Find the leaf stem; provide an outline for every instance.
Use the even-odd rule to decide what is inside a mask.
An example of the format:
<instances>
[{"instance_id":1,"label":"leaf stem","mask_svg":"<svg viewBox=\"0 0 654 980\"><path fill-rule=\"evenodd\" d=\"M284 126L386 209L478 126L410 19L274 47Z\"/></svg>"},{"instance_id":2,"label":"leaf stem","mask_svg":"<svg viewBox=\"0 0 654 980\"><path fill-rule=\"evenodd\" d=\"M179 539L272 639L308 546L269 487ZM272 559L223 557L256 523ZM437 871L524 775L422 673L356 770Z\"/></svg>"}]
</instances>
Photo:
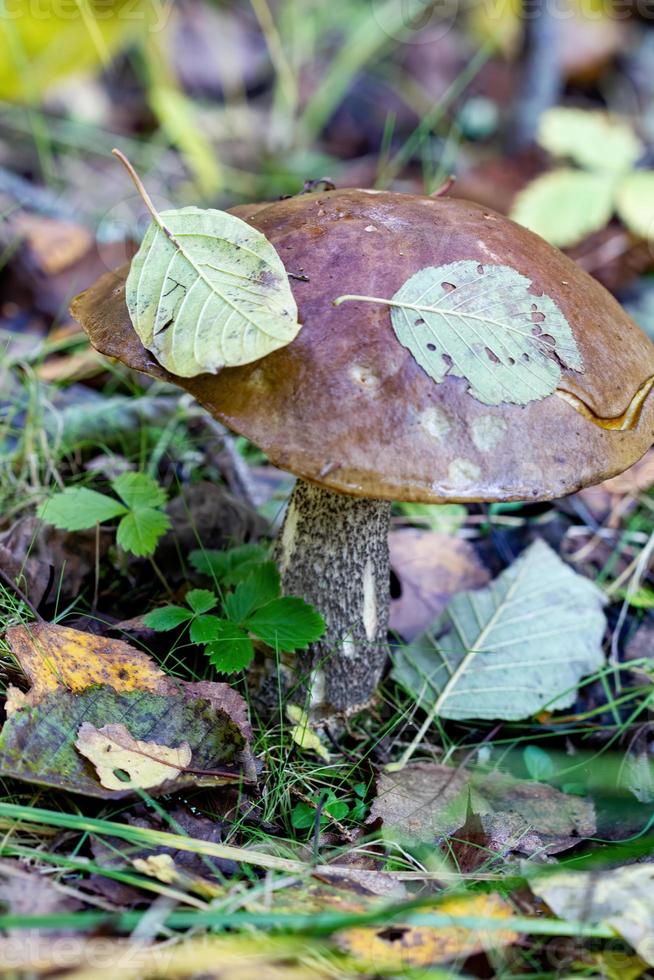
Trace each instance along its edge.
<instances>
[{"instance_id":1,"label":"leaf stem","mask_svg":"<svg viewBox=\"0 0 654 980\"><path fill-rule=\"evenodd\" d=\"M119 149L113 148L111 153L120 161L127 171L143 201L155 222L163 229L164 227L160 216L156 209L154 204L138 174L129 160Z\"/></svg>"},{"instance_id":2,"label":"leaf stem","mask_svg":"<svg viewBox=\"0 0 654 980\"><path fill-rule=\"evenodd\" d=\"M346 294L338 297L332 301L332 305L336 307L345 302L352 301L374 303L376 303L393 306L404 306L408 304L402 304L389 299L362 295L350 294Z\"/></svg>"}]
</instances>

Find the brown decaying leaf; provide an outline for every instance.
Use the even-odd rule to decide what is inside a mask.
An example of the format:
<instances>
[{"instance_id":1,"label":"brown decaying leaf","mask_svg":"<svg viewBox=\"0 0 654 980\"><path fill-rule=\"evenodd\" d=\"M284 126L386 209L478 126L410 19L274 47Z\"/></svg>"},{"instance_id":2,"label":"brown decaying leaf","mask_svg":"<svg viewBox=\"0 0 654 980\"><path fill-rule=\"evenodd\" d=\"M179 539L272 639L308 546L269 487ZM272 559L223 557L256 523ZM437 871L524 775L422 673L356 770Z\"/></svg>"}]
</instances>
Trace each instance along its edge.
<instances>
[{"instance_id":1,"label":"brown decaying leaf","mask_svg":"<svg viewBox=\"0 0 654 980\"><path fill-rule=\"evenodd\" d=\"M415 763L397 772L380 774L377 783L377 796L372 805L368 822L381 821L387 834L416 842L440 843L466 825L470 813L478 815L486 838L487 857L499 852L529 855L537 853L558 853L593 835L596 826L593 805L586 799L567 795L546 784L520 780L499 772L484 773L432 763Z\"/></svg>"},{"instance_id":2,"label":"brown decaying leaf","mask_svg":"<svg viewBox=\"0 0 654 980\"><path fill-rule=\"evenodd\" d=\"M170 791L191 785L222 785L240 779L255 779L254 761L248 748L251 735L245 700L226 684L210 682L184 682L167 675L145 654L121 640L109 640L45 622L26 627L18 626L6 631L9 645L32 685L27 693L8 688L7 720L0 736L0 770L11 777L104 798L120 798L132 794L145 767L147 788L152 792ZM118 781L108 787L107 769L99 782L74 743L80 726L87 756L89 732L97 742L105 725L112 742L102 744L112 750L112 770L132 772L134 783ZM175 767L166 766L153 775L152 768L165 751L187 741L185 757L174 756ZM115 739L129 746L126 757L118 759ZM121 717L129 719L129 729L118 722Z\"/></svg>"},{"instance_id":3,"label":"brown decaying leaf","mask_svg":"<svg viewBox=\"0 0 654 980\"><path fill-rule=\"evenodd\" d=\"M35 868L24 865L17 860L0 860L0 904L8 914L18 917L23 916L46 916L73 912L81 908L81 903L67 894L53 879L42 874ZM25 942L25 933L23 929L17 928L9 930L9 934ZM0 953L0 962L4 967L5 962ZM30 936L37 936L31 931Z\"/></svg>"},{"instance_id":4,"label":"brown decaying leaf","mask_svg":"<svg viewBox=\"0 0 654 980\"><path fill-rule=\"evenodd\" d=\"M0 542L11 554L15 561L25 568L27 574L32 575L40 587L42 583L52 581L50 592L55 593L61 603L78 597L85 581L93 572L96 556L102 561L110 544L110 536L102 533L98 541L94 530L73 532L58 530L35 517L27 517L18 521L0 536Z\"/></svg>"},{"instance_id":5,"label":"brown decaying leaf","mask_svg":"<svg viewBox=\"0 0 654 980\"><path fill-rule=\"evenodd\" d=\"M389 539L391 566L400 583L402 593L400 597L391 601L390 627L409 642L422 633L444 609L452 595L458 592L483 587L489 580L489 573L482 565L472 545L462 539L442 534L411 529L391 532Z\"/></svg>"}]
</instances>

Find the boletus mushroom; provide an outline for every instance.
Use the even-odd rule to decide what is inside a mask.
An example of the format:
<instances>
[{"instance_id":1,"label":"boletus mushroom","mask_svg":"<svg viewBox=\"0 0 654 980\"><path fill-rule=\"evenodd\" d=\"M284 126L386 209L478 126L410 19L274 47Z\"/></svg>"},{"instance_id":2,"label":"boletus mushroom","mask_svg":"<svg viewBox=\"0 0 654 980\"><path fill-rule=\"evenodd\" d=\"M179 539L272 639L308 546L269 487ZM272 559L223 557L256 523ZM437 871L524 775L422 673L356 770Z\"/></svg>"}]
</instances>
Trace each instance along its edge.
<instances>
[{"instance_id":1,"label":"boletus mushroom","mask_svg":"<svg viewBox=\"0 0 654 980\"><path fill-rule=\"evenodd\" d=\"M556 249L532 233L484 207L463 201L366 190L347 189L305 194L265 206L240 207L234 212L265 234L277 250L291 279L302 328L294 341L257 362L191 378L173 377L144 349L132 327L125 303L126 268L107 274L75 300L72 311L98 350L141 372L172 382L191 393L215 418L259 447L274 464L298 477L276 547L284 590L304 597L322 612L329 627L324 637L297 660L315 718L349 713L369 703L386 662L389 595L388 527L392 500L437 504L447 502L541 501L566 495L625 470L650 447L654 425L654 346L602 286ZM447 275L436 285L449 304L443 324L456 327L453 336L489 382L512 377L516 358L507 354L492 324L499 293L494 277L499 266L520 275L530 303L521 300L514 321L547 355L543 363L556 374L550 394L521 403L474 392L453 351L440 357L441 380L434 379L395 332L391 299L420 269L439 273L443 267L474 269L475 286L464 291ZM573 359L549 332L553 309L564 317L577 353ZM406 320L419 347L425 319L415 301ZM522 373L531 371L529 353L522 352ZM514 285L507 284L503 302L511 304ZM438 346L424 338L425 357ZM350 302L333 302L348 293Z\"/></svg>"}]
</instances>

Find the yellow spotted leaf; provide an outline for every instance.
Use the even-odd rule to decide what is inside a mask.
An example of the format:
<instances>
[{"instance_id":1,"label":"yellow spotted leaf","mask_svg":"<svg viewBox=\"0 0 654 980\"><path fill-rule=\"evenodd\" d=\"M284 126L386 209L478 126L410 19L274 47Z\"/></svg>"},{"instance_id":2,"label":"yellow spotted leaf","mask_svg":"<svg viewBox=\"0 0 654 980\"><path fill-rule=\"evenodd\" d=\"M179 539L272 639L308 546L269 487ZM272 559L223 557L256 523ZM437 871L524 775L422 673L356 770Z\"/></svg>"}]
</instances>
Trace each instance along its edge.
<instances>
[{"instance_id":1,"label":"yellow spotted leaf","mask_svg":"<svg viewBox=\"0 0 654 980\"><path fill-rule=\"evenodd\" d=\"M486 930L481 922L477 928L456 925L457 918L478 918L482 920L509 920L513 913L511 906L497 894L487 894L462 897L441 902L433 911L440 916L452 916L452 924L444 927L403 924L396 922L386 927L355 927L338 933L338 944L358 960L384 972L413 967L424 967L511 944L519 938L508 922L506 928L496 928L493 922ZM429 909L421 909L422 913L428 913Z\"/></svg>"},{"instance_id":2,"label":"yellow spotted leaf","mask_svg":"<svg viewBox=\"0 0 654 980\"><path fill-rule=\"evenodd\" d=\"M47 694L62 687L76 694L96 684L112 686L118 693L138 690L165 694L170 688L170 680L149 656L123 641L105 638L49 623L37 623L29 626L17 626L8 630L6 635L8 643L32 685L28 695L29 703L36 704Z\"/></svg>"}]
</instances>

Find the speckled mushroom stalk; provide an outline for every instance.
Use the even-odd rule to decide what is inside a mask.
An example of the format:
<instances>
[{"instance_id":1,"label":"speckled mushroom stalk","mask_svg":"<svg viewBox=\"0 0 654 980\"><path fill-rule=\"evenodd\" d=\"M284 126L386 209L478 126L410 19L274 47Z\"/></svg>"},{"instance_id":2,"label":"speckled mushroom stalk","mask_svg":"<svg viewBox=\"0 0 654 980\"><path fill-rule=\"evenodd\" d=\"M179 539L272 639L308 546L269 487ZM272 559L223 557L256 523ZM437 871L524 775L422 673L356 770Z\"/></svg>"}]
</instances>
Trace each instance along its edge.
<instances>
[{"instance_id":1,"label":"speckled mushroom stalk","mask_svg":"<svg viewBox=\"0 0 654 980\"><path fill-rule=\"evenodd\" d=\"M388 628L390 571L388 541L391 504L386 501L355 498L332 492L299 479L290 500L284 522L276 544L275 553L285 593L302 596L323 614L328 628L323 638L298 657L296 676L300 684L296 697L306 702L314 718L348 714L370 704L388 656L387 632Z\"/></svg>"}]
</instances>

